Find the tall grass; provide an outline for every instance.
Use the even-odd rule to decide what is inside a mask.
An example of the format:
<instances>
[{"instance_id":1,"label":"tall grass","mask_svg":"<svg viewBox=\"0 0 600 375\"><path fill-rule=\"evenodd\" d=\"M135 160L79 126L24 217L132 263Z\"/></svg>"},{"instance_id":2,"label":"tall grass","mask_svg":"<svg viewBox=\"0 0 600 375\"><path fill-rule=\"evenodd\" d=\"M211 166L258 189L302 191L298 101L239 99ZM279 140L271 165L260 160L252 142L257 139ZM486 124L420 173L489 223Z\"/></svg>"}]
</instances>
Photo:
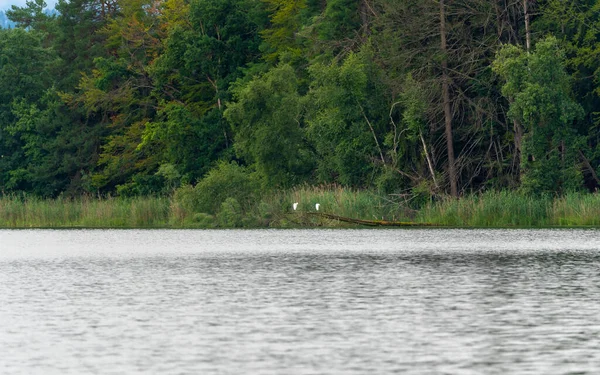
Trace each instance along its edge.
<instances>
[{"instance_id":1,"label":"tall grass","mask_svg":"<svg viewBox=\"0 0 600 375\"><path fill-rule=\"evenodd\" d=\"M92 198L45 200L37 198L16 196L0 196L0 228L70 228L77 227L100 228L194 228L233 227L278 227L321 226L332 227L352 225L326 219L311 213L316 213L315 204L320 203L320 212L351 218L370 220L407 221L453 227L539 227L600 226L600 194L571 194L563 197L555 198L549 196L533 197L506 191L471 195L459 199L445 198L427 203L416 211L407 203L368 191L348 189L338 186L304 186L288 190L273 192L251 203L240 203L232 197L222 204L221 211L214 214L200 212L194 204L194 189L183 190L171 197L152 197L96 199ZM296 212L291 208L294 202L300 203Z\"/></svg>"},{"instance_id":2,"label":"tall grass","mask_svg":"<svg viewBox=\"0 0 600 375\"><path fill-rule=\"evenodd\" d=\"M159 198L153 197L122 199L95 199L91 198L47 200L29 197L5 196L0 199L0 227L9 228L50 228L83 227L98 228L102 227L121 228L156 227L167 227L170 214L169 206L170 202L168 198Z\"/></svg>"},{"instance_id":3,"label":"tall grass","mask_svg":"<svg viewBox=\"0 0 600 375\"><path fill-rule=\"evenodd\" d=\"M600 226L600 194L572 194L561 198L554 200L550 210L550 215L552 219L549 225L560 226Z\"/></svg>"},{"instance_id":4,"label":"tall grass","mask_svg":"<svg viewBox=\"0 0 600 375\"><path fill-rule=\"evenodd\" d=\"M524 227L547 226L551 225L549 209L552 205L552 199L545 197L534 197L505 191L500 192L488 192L483 194L468 196L461 199L445 198L440 201L428 203L418 214L417 221L434 223L439 225L459 227Z\"/></svg>"},{"instance_id":5,"label":"tall grass","mask_svg":"<svg viewBox=\"0 0 600 375\"><path fill-rule=\"evenodd\" d=\"M370 191L345 188L337 185L330 186L302 186L268 195L262 199L255 212L256 217L264 222L269 222L269 226L282 227L305 225L338 226L348 226L348 224L341 223L334 220L325 220L316 216L311 216L307 214L316 213L316 203L320 205L319 212L346 217L371 220L410 221L415 211L406 206L400 205L387 197ZM298 203L297 211L293 210L292 205L294 201Z\"/></svg>"},{"instance_id":6,"label":"tall grass","mask_svg":"<svg viewBox=\"0 0 600 375\"><path fill-rule=\"evenodd\" d=\"M430 203L418 212L416 221L434 223L439 225L459 227L543 227L566 226L600 226L600 195L575 193L560 197L540 196L542 197L530 196L508 191L500 191L468 196L458 200L450 198L446 198L440 201Z\"/></svg>"},{"instance_id":7,"label":"tall grass","mask_svg":"<svg viewBox=\"0 0 600 375\"><path fill-rule=\"evenodd\" d=\"M418 223L452 227L478 227L482 228L509 227L527 228L531 227L600 226L600 194L591 194L575 193L562 197L540 196L531 196L509 191L489 192L467 196L460 199L448 197L429 202L416 211L405 202L398 202L372 192L335 187L302 187L281 193L278 200L282 212L291 212L291 202L299 202L298 211L303 212L315 212L314 204L321 203L321 211L341 216L369 220L409 221Z\"/></svg>"}]
</instances>

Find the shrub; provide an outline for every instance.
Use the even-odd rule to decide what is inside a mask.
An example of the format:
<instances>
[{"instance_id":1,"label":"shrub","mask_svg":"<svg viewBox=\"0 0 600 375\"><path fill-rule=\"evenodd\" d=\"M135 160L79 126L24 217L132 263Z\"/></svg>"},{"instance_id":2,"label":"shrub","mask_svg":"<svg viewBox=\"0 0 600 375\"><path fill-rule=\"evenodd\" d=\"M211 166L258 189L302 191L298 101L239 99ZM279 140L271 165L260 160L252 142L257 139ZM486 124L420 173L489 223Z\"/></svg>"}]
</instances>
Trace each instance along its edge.
<instances>
[{"instance_id":1,"label":"shrub","mask_svg":"<svg viewBox=\"0 0 600 375\"><path fill-rule=\"evenodd\" d=\"M222 204L218 216L219 225L222 227L242 227L242 212L240 203L234 198L228 197Z\"/></svg>"},{"instance_id":2,"label":"shrub","mask_svg":"<svg viewBox=\"0 0 600 375\"><path fill-rule=\"evenodd\" d=\"M213 169L195 187L198 211L216 215L227 198L232 198L236 200L240 206L241 212L246 212L248 208L253 206L259 197L260 187L260 182L256 174L251 172L246 168L233 163L221 162Z\"/></svg>"}]
</instances>

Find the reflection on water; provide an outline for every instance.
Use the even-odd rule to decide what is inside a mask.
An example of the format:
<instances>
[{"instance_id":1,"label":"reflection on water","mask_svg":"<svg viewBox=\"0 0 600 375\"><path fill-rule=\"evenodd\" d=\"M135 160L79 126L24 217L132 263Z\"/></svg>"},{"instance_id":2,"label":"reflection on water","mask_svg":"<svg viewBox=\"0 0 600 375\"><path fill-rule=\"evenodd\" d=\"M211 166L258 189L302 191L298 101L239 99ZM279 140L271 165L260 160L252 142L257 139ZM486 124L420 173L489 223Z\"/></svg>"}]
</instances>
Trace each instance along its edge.
<instances>
[{"instance_id":1,"label":"reflection on water","mask_svg":"<svg viewBox=\"0 0 600 375\"><path fill-rule=\"evenodd\" d=\"M67 374L95 373L228 374L355 374L378 373L429 374L600 374L600 231L365 230L289 231L82 231L0 231L0 373Z\"/></svg>"}]
</instances>

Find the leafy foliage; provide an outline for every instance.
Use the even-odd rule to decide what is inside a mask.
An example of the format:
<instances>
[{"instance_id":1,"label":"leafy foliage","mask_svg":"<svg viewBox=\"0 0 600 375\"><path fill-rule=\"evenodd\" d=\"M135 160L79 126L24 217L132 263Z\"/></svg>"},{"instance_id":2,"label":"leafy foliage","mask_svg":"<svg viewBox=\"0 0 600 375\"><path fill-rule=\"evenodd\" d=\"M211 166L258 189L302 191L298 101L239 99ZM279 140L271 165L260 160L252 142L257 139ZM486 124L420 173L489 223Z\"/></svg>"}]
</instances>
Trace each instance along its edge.
<instances>
[{"instance_id":1,"label":"leafy foliage","mask_svg":"<svg viewBox=\"0 0 600 375\"><path fill-rule=\"evenodd\" d=\"M508 46L501 50L493 68L507 81L502 90L505 96L513 99L508 114L512 118L524 124L526 132L521 163L523 171L523 189L531 193L565 192L578 189L581 185L581 173L578 167L578 154L583 142L573 127L574 120L582 115L582 107L572 99L569 78L564 67L564 56L555 38L550 37L537 43L535 52L528 53L514 46Z\"/></svg>"},{"instance_id":2,"label":"leafy foliage","mask_svg":"<svg viewBox=\"0 0 600 375\"><path fill-rule=\"evenodd\" d=\"M342 64L332 63L328 64L316 63L310 67L311 85L306 100L308 108L307 112L308 134L318 154L318 172L320 182L339 182L345 185L358 186L365 184L377 165L378 151L381 151L379 141L382 125L375 101L383 100L369 83L369 69L365 54L350 54Z\"/></svg>"},{"instance_id":3,"label":"leafy foliage","mask_svg":"<svg viewBox=\"0 0 600 375\"><path fill-rule=\"evenodd\" d=\"M260 183L259 177L246 168L233 163L221 162L202 179L195 187L196 205L196 211L212 214L218 213L224 203L228 206L233 206L241 208L251 206L253 201L257 199L259 195ZM231 202L225 203L232 198L236 203Z\"/></svg>"},{"instance_id":4,"label":"leafy foliage","mask_svg":"<svg viewBox=\"0 0 600 375\"><path fill-rule=\"evenodd\" d=\"M162 195L177 191L176 196L209 197L196 200L199 224L214 216L226 226L245 225L236 218L257 194L272 189L324 184L375 190L407 199L415 207L426 204L432 196L509 188L537 194L563 194L586 187L592 190L600 187L600 59L600 6L596 0L528 2L536 10L525 14L522 2L475 0L326 0L59 0L54 13L46 11L44 0L33 0L6 13L18 28L0 31L0 192L26 193L44 197L95 195ZM522 48L530 38L532 47Z\"/></svg>"},{"instance_id":5,"label":"leafy foliage","mask_svg":"<svg viewBox=\"0 0 600 375\"><path fill-rule=\"evenodd\" d=\"M234 127L235 135L235 146L238 156L253 164L269 186L289 186L298 182L310 172L313 158L311 151L307 146L305 130L301 125L301 105L297 79L293 70L289 65L282 65L258 76L247 84L236 86L233 90L235 102L230 105L225 114L226 117Z\"/></svg>"}]
</instances>

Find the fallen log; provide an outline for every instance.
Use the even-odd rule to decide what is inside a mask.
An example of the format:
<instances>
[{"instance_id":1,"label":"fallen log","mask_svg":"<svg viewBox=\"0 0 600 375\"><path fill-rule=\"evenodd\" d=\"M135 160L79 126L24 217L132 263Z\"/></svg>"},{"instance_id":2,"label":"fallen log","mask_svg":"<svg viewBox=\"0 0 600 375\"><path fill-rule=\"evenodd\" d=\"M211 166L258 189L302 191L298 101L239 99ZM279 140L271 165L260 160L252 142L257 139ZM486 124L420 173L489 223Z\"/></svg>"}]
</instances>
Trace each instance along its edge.
<instances>
[{"instance_id":1,"label":"fallen log","mask_svg":"<svg viewBox=\"0 0 600 375\"><path fill-rule=\"evenodd\" d=\"M316 212L308 212L307 215L317 216L332 220L336 220L340 221L359 225L372 226L379 226L402 227L420 227L439 226L431 223L400 222L396 221L376 220L368 220L349 218L331 214Z\"/></svg>"}]
</instances>

